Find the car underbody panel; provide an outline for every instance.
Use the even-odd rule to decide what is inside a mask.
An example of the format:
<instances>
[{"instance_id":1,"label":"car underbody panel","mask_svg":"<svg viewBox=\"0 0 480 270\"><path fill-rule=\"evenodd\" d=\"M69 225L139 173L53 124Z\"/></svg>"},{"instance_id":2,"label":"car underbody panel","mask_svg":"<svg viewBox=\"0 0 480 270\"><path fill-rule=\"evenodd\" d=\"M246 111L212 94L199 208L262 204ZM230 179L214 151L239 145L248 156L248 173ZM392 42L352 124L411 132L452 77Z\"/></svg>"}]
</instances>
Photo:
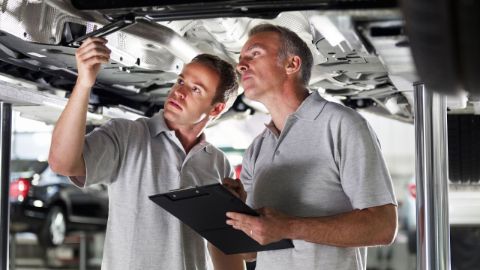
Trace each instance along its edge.
<instances>
[{"instance_id":1,"label":"car underbody panel","mask_svg":"<svg viewBox=\"0 0 480 270\"><path fill-rule=\"evenodd\" d=\"M166 2L156 1L148 7L127 7L129 1L121 1L100 11L91 10L112 1L97 1L86 4L82 1L11 1L3 1L0 19L0 72L7 76L21 77L40 93L67 98L76 80L75 50L84 35L106 35L109 47L112 51L111 60L101 71L91 95L89 112L100 116L100 122L112 117L151 116L162 107L169 90L184 65L199 53L213 53L234 64L238 61L240 49L248 37L248 30L264 21L288 27L300 35L308 44L314 56L314 66L309 87L326 95L335 97L346 105L358 109L364 109L403 121L412 122L411 95L412 83L417 80L405 38L401 18L394 1L306 1L301 5L291 1L277 1L278 9L261 1L230 1L233 9L250 11L233 15L224 12L229 6L222 5L201 18L186 19L188 11L201 4L170 5ZM265 109L240 95L229 113L224 116L243 115ZM30 111L38 113L35 109L28 109L28 105L49 106L44 104L22 104L24 114L28 117ZM167 14L186 13L171 20ZM268 14L256 11L263 9L272 11ZM45 119L51 122L56 119L50 115ZM65 103L59 102L56 109L62 108Z\"/></svg>"}]
</instances>

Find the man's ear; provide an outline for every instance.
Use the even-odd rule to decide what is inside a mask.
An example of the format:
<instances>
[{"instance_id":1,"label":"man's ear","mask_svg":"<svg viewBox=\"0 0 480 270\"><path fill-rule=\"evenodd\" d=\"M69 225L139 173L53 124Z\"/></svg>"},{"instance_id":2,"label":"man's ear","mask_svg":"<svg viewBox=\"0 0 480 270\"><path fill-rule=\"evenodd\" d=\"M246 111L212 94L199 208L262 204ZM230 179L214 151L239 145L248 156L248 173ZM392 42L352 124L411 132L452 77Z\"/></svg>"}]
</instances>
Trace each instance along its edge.
<instances>
[{"instance_id":1,"label":"man's ear","mask_svg":"<svg viewBox=\"0 0 480 270\"><path fill-rule=\"evenodd\" d=\"M294 74L300 71L302 62L300 57L298 56L291 56L286 59L288 60L287 63L286 69L287 75L289 75Z\"/></svg>"},{"instance_id":2,"label":"man's ear","mask_svg":"<svg viewBox=\"0 0 480 270\"><path fill-rule=\"evenodd\" d=\"M218 103L216 103L213 108L209 114L211 116L215 117L215 118L219 116L225 108L226 107L226 103L220 102Z\"/></svg>"}]
</instances>

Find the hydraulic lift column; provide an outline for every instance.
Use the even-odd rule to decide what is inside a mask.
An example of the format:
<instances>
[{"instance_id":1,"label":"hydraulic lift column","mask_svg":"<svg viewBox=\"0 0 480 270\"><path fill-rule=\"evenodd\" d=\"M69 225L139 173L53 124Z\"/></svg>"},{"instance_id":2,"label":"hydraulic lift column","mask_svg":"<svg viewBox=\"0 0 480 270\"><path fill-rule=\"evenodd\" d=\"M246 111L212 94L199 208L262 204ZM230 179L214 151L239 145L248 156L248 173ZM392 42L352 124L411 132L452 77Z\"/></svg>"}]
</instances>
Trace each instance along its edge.
<instances>
[{"instance_id":1,"label":"hydraulic lift column","mask_svg":"<svg viewBox=\"0 0 480 270\"><path fill-rule=\"evenodd\" d=\"M0 179L1 183L0 190L0 228L1 232L0 237L0 269L8 269L9 267L8 251L9 243L9 191L10 181L9 177L10 171L10 160L11 138L11 129L12 109L11 104L0 101L0 132L1 136L0 141Z\"/></svg>"},{"instance_id":2,"label":"hydraulic lift column","mask_svg":"<svg viewBox=\"0 0 480 270\"><path fill-rule=\"evenodd\" d=\"M417 270L450 270L450 240L448 194L448 158L447 131L447 119L446 96L436 93L425 88L424 83L415 83L414 87L415 95L415 122L416 152L416 196L417 230Z\"/></svg>"}]
</instances>

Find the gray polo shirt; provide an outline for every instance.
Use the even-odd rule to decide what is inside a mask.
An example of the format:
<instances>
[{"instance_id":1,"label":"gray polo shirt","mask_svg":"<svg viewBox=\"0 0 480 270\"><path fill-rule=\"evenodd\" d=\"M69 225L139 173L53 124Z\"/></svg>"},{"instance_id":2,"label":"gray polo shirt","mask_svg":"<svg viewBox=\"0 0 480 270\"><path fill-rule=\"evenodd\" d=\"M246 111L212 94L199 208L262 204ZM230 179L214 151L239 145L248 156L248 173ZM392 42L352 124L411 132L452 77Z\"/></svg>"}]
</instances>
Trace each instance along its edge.
<instances>
[{"instance_id":1,"label":"gray polo shirt","mask_svg":"<svg viewBox=\"0 0 480 270\"><path fill-rule=\"evenodd\" d=\"M162 111L152 118L133 121L122 119L115 119L96 129L86 136L83 155L86 167L86 186L99 183L107 184L109 197L109 213L102 265L102 269L114 270L185 269L212 269L205 240L170 214L149 200L147 196L189 186L202 185L220 182L223 178L233 176L233 171L225 155L219 150L203 140L186 155L180 142L173 131L169 130L165 123Z\"/></svg>"},{"instance_id":2,"label":"gray polo shirt","mask_svg":"<svg viewBox=\"0 0 480 270\"><path fill-rule=\"evenodd\" d=\"M390 177L380 150L378 140L365 120L353 110L344 106L326 101L315 91L302 104L295 113L289 116L281 135L272 124L267 125L267 129L257 137L245 153L241 178L248 195L247 203L254 208L272 207L293 216L310 217L330 216L358 209L389 204L396 204ZM258 252L257 257L257 270L284 269L320 269L324 270L353 269L366 269L366 248L345 248L316 244L293 239L294 248L274 251Z\"/></svg>"}]
</instances>

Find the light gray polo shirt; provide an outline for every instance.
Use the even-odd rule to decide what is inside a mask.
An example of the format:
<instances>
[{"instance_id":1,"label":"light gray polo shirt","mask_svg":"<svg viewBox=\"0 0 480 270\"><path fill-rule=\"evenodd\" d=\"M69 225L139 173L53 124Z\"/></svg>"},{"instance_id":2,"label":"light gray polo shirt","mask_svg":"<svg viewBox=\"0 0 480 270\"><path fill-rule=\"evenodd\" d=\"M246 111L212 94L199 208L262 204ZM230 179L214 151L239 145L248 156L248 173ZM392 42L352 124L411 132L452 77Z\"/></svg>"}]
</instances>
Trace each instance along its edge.
<instances>
[{"instance_id":1,"label":"light gray polo shirt","mask_svg":"<svg viewBox=\"0 0 480 270\"><path fill-rule=\"evenodd\" d=\"M122 119L115 119L96 129L86 136L83 155L86 167L86 186L99 183L108 184L109 204L109 216L103 253L102 270L161 270L170 269L174 270L211 269L211 264L205 240L170 214L151 201L147 196L183 187L216 183L227 177L233 177L233 171L225 155L219 150L204 140L199 143L187 155L175 134L166 126L162 111L150 119L141 119L134 121Z\"/></svg>"},{"instance_id":2,"label":"light gray polo shirt","mask_svg":"<svg viewBox=\"0 0 480 270\"><path fill-rule=\"evenodd\" d=\"M247 203L254 208L271 207L293 216L308 217L330 216L359 209L388 204L396 204L391 179L382 156L377 138L365 120L354 110L338 104L326 101L315 91L303 102L296 112L289 116L281 135L272 123L257 137L245 153L241 178L248 195ZM281 250L261 252L257 254L257 270L320 269L324 270L355 269L366 269L366 248L344 248L310 243L305 241L293 240L294 248Z\"/></svg>"}]
</instances>

